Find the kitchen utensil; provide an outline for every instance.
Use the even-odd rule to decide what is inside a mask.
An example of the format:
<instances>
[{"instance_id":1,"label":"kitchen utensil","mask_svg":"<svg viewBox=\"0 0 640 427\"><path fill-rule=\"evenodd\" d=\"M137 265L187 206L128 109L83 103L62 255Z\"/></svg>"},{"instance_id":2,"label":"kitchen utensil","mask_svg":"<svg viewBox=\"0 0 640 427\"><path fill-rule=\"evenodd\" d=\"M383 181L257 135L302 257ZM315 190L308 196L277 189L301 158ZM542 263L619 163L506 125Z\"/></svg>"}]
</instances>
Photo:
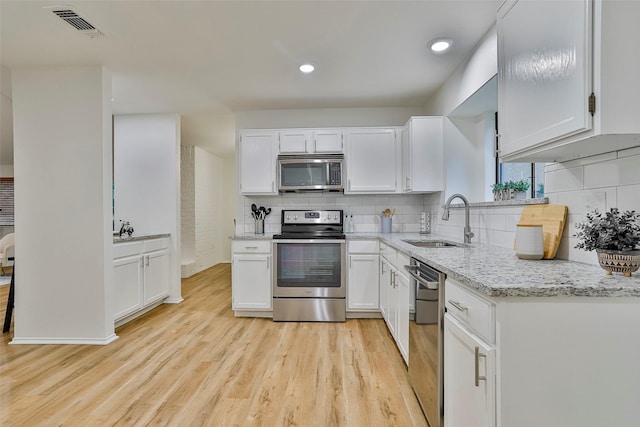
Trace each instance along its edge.
<instances>
[{"instance_id":1,"label":"kitchen utensil","mask_svg":"<svg viewBox=\"0 0 640 427\"><path fill-rule=\"evenodd\" d=\"M390 217L391 211L388 207L384 212L384 216L388 218Z\"/></svg>"},{"instance_id":2,"label":"kitchen utensil","mask_svg":"<svg viewBox=\"0 0 640 427\"><path fill-rule=\"evenodd\" d=\"M391 212L390 217L393 217L395 215L396 209L394 208Z\"/></svg>"}]
</instances>

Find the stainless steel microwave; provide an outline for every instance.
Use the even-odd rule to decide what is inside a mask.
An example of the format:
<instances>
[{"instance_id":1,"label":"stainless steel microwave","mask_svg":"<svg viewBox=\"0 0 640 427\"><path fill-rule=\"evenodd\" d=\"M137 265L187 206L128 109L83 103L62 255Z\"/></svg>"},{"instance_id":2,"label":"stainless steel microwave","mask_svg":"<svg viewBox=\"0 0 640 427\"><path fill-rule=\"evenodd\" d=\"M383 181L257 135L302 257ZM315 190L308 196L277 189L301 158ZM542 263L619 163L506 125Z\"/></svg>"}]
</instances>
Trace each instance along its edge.
<instances>
[{"instance_id":1,"label":"stainless steel microwave","mask_svg":"<svg viewBox=\"0 0 640 427\"><path fill-rule=\"evenodd\" d=\"M343 191L343 169L344 155L314 155L312 156L279 156L277 173L278 177L278 188L280 192L328 191Z\"/></svg>"}]
</instances>

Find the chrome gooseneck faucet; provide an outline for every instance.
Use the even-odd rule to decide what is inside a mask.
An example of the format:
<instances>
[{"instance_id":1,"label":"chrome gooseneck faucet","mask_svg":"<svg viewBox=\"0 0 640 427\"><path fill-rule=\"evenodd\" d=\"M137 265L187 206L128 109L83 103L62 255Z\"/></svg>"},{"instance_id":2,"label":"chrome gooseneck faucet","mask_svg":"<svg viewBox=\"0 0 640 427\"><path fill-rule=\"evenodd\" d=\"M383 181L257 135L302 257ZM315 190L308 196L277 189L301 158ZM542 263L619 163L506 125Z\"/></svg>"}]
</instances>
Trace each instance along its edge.
<instances>
[{"instance_id":1,"label":"chrome gooseneck faucet","mask_svg":"<svg viewBox=\"0 0 640 427\"><path fill-rule=\"evenodd\" d=\"M462 195L457 193L450 196L447 200L444 207L444 211L442 217L443 220L448 221L449 219L449 213L450 205L453 199L459 198L463 201L465 208L465 216L464 239L464 243L471 243L471 238L474 237L474 233L471 231L469 217L469 203L467 199Z\"/></svg>"}]
</instances>

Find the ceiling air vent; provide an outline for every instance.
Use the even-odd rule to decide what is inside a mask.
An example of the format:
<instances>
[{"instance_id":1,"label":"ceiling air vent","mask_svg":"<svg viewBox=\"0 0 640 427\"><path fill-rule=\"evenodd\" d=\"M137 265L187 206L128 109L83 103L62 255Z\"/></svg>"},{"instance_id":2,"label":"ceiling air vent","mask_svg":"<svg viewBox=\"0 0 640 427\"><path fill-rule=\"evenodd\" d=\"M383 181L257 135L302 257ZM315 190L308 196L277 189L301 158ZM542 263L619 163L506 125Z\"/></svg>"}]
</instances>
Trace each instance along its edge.
<instances>
[{"instance_id":1,"label":"ceiling air vent","mask_svg":"<svg viewBox=\"0 0 640 427\"><path fill-rule=\"evenodd\" d=\"M84 34L93 38L103 36L104 34L84 18L77 13L73 10L69 8L61 8L52 10L53 13L73 27L78 31Z\"/></svg>"}]
</instances>

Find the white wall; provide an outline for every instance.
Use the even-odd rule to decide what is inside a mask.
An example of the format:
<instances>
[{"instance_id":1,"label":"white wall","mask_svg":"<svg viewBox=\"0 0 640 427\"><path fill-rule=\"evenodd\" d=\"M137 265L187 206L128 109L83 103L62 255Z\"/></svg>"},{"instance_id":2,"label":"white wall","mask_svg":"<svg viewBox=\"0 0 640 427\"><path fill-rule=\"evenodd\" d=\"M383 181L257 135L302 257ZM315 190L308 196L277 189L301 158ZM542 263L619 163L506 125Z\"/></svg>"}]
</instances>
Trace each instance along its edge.
<instances>
[{"instance_id":1,"label":"white wall","mask_svg":"<svg viewBox=\"0 0 640 427\"><path fill-rule=\"evenodd\" d=\"M4 67L0 66L0 176L6 177L13 176L13 115L12 102L11 79L11 74L10 70Z\"/></svg>"},{"instance_id":2,"label":"white wall","mask_svg":"<svg viewBox=\"0 0 640 427\"><path fill-rule=\"evenodd\" d=\"M352 108L318 109L274 110L267 110L239 112L236 118L236 129L282 128L318 127L380 126L403 126L412 115L424 115L424 109L420 107L399 107L395 108Z\"/></svg>"},{"instance_id":3,"label":"white wall","mask_svg":"<svg viewBox=\"0 0 640 427\"><path fill-rule=\"evenodd\" d=\"M497 110L497 90L493 79L497 72L497 30L494 26L483 38L468 59L458 66L442 87L429 101L425 107L427 115L444 115L443 129L446 190L443 199L455 193L462 193L472 202L486 201L486 194L488 183L484 182L486 157L486 128L494 122L487 124L486 119L491 116L484 114L488 111L492 113Z\"/></svg>"},{"instance_id":4,"label":"white wall","mask_svg":"<svg viewBox=\"0 0 640 427\"><path fill-rule=\"evenodd\" d=\"M113 120L114 138L114 184L116 229L120 228L119 220L129 221L135 230L134 236L167 233L171 235L170 255L172 260L171 265L170 295L167 302L182 302L180 277L180 118L177 114L115 115Z\"/></svg>"},{"instance_id":5,"label":"white wall","mask_svg":"<svg viewBox=\"0 0 640 427\"><path fill-rule=\"evenodd\" d=\"M111 74L101 67L13 69L13 93L16 241L16 291L14 337L12 343L80 343L105 344L115 339L113 318L112 285L113 279L111 221Z\"/></svg>"},{"instance_id":6,"label":"white wall","mask_svg":"<svg viewBox=\"0 0 640 427\"><path fill-rule=\"evenodd\" d=\"M185 203L182 207L182 228L183 232L182 241L183 252L182 257L182 277L188 277L196 273L219 263L230 261L230 241L227 237L233 233L233 207L236 199L228 197L233 193L229 189L235 188L235 182L230 178L235 176L234 159L223 159L197 147L189 147L183 146L181 150L182 154L182 177L187 179L182 181L182 199Z\"/></svg>"},{"instance_id":7,"label":"white wall","mask_svg":"<svg viewBox=\"0 0 640 427\"><path fill-rule=\"evenodd\" d=\"M195 147L182 145L180 158L181 164L180 168L181 180L181 252L181 277L188 277L193 274L192 269L195 264L196 254L196 222L195 199L196 195L195 190Z\"/></svg>"}]
</instances>

